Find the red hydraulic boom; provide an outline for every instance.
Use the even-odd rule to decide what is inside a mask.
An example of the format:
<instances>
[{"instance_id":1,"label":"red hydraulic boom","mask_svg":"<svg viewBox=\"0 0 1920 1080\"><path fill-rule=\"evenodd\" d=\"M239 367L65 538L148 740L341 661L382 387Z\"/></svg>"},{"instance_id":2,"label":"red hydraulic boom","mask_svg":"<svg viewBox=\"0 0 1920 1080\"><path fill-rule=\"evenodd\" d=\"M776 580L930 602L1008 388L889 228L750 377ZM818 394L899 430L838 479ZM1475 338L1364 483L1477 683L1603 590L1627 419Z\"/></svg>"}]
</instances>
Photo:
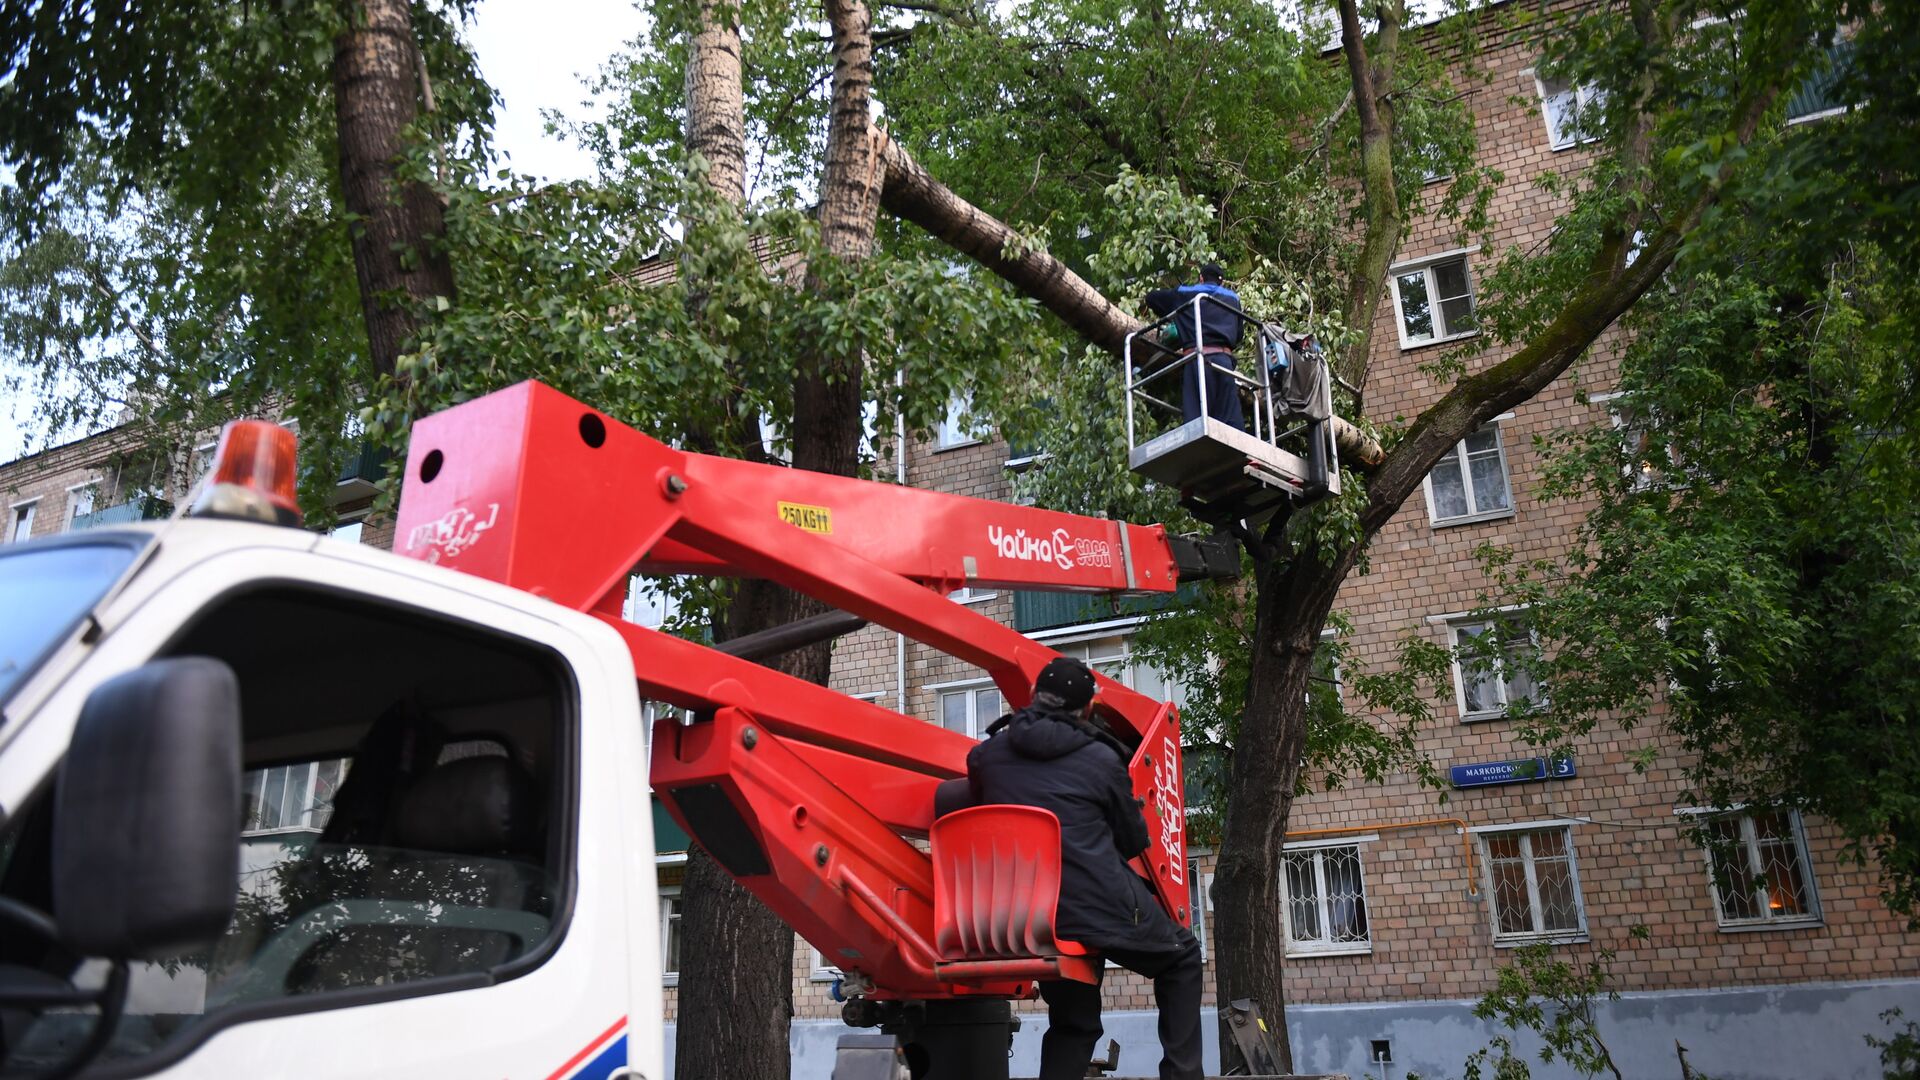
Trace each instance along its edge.
<instances>
[{"instance_id":1,"label":"red hydraulic boom","mask_svg":"<svg viewBox=\"0 0 1920 1080\"><path fill-rule=\"evenodd\" d=\"M675 819L738 879L837 965L872 982L877 998L1030 997L1032 977L1013 964L1005 981L944 982L934 972L933 871L928 855L908 839L929 834L938 782L963 776L972 739L699 644L628 623L620 617L631 573L696 573L764 577L985 669L1014 708L1027 704L1035 676L1058 653L945 597L962 586L1164 594L1205 568L1160 526L1142 526L680 451L538 383L523 383L425 418L414 427L393 550L517 587L605 620L626 639L642 696L694 711L695 723L660 719L653 732L651 783ZM1096 709L1135 751L1130 772L1155 842L1138 862L1170 915L1189 924L1179 726L1176 708L1099 676Z\"/></svg>"}]
</instances>

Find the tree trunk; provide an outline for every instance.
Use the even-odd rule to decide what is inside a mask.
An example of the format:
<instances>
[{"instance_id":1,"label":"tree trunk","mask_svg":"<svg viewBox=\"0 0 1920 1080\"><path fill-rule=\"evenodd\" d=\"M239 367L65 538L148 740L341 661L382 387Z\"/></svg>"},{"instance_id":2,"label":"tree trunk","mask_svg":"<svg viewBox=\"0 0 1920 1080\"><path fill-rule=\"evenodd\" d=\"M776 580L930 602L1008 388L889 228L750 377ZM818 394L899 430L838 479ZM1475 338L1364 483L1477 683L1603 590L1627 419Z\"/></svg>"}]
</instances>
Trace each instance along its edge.
<instances>
[{"instance_id":1,"label":"tree trunk","mask_svg":"<svg viewBox=\"0 0 1920 1080\"><path fill-rule=\"evenodd\" d=\"M737 0L701 0L700 26L691 43L685 83L687 115L686 143L688 151L706 162L708 185L736 207L744 203L745 163L741 40Z\"/></svg>"},{"instance_id":2,"label":"tree trunk","mask_svg":"<svg viewBox=\"0 0 1920 1080\"><path fill-rule=\"evenodd\" d=\"M793 932L703 853L694 853L684 888L683 939L690 951L683 963L675 1074L683 1080L699 1080L728 1075L779 1080L790 1074L788 1031L792 1014ZM820 214L823 242L834 257L855 262L869 257L874 243L878 165L868 123L868 98L872 75L870 17L860 0L827 0L827 15L834 32L835 70ZM741 118L740 41L734 7L708 4L688 68L689 147L706 160L708 184L737 206L744 198L744 149ZM862 352L851 350L810 352L800 359L794 386L795 414L789 429L795 468L854 476L863 429ZM744 580L727 614L724 637L736 637L824 612L826 605L766 581ZM832 644L826 641L784 656L773 667L824 685L831 675ZM804 287L823 292L830 277L810 267Z\"/></svg>"},{"instance_id":3,"label":"tree trunk","mask_svg":"<svg viewBox=\"0 0 1920 1080\"><path fill-rule=\"evenodd\" d=\"M791 1074L790 1034L795 933L696 844L690 852L682 893L682 955L675 1051L675 1076L680 1080L704 1080L732 1076L782 1080ZM821 612L825 605L765 580L743 580L725 615L718 637L725 641ZM769 665L788 674L825 684L829 673L831 641L781 656Z\"/></svg>"},{"instance_id":4,"label":"tree trunk","mask_svg":"<svg viewBox=\"0 0 1920 1080\"><path fill-rule=\"evenodd\" d=\"M682 1080L735 1076L782 1080L790 1074L789 1030L792 1014L793 931L695 844L690 852L682 893L682 957L676 1030L675 1075ZM700 7L701 25L692 40L686 75L687 149L705 164L705 181L724 204L737 208L745 202L745 157L739 8L728 0L707 0ZM744 581L716 628L718 639L740 637L814 612L796 594L763 581ZM787 673L825 681L825 653L804 649L773 664ZM686 283L695 315L704 307L702 283L690 277ZM691 430L688 444L711 450L715 443L712 431ZM688 247L697 246L702 221L690 216L686 222ZM716 403L721 417L735 417L734 401ZM747 438L757 438L757 417L739 421L752 429Z\"/></svg>"},{"instance_id":5,"label":"tree trunk","mask_svg":"<svg viewBox=\"0 0 1920 1080\"><path fill-rule=\"evenodd\" d=\"M374 370L391 376L401 353L419 328L411 305L455 297L452 268L438 242L444 230L441 203L425 184L398 181L395 167L404 150L403 132L417 118L421 84L409 7L406 0L360 0L349 8L349 27L335 39L332 77L335 91L341 178L345 205L350 214L353 254Z\"/></svg>"},{"instance_id":6,"label":"tree trunk","mask_svg":"<svg viewBox=\"0 0 1920 1080\"><path fill-rule=\"evenodd\" d=\"M1217 1001L1249 998L1259 1003L1280 1048L1282 1071L1293 1070L1284 987L1285 948L1280 889L1282 850L1307 739L1306 697L1319 639L1344 578L1364 548L1365 540L1342 551L1330 566L1305 558L1259 560L1253 649L1239 738L1229 765L1227 808L1215 885L1216 921L1224 938L1240 945L1220 952L1215 970ZM1335 359L1339 374L1358 390L1364 390L1379 303L1403 227L1393 174L1394 112L1392 94L1401 16L1399 0L1384 0L1376 9L1379 23L1371 58L1354 0L1339 0L1343 43L1361 135L1362 246L1350 273L1345 315L1354 337ZM1244 1066L1222 1020L1222 1067ZM1272 528L1285 529L1284 516Z\"/></svg>"},{"instance_id":7,"label":"tree trunk","mask_svg":"<svg viewBox=\"0 0 1920 1080\"><path fill-rule=\"evenodd\" d=\"M870 12L862 0L825 0L825 11L832 30L834 61L830 118L821 187L819 217L824 247L842 263L860 263L869 257L874 247L878 193L882 178L868 113L872 77ZM802 357L795 384L795 413L791 429L795 468L850 476L856 473L863 426L863 352L857 343L841 351L812 351ZM827 293L832 286L811 266L804 287L816 293Z\"/></svg>"},{"instance_id":8,"label":"tree trunk","mask_svg":"<svg viewBox=\"0 0 1920 1080\"><path fill-rule=\"evenodd\" d=\"M790 1056L788 1034L792 1015L791 962L795 940L791 929L734 880L713 858L695 844L689 852L682 888L682 952L675 1048L675 1076L681 1080L734 1076L779 1079L789 1076ZM772 961L778 961L778 978L767 976Z\"/></svg>"},{"instance_id":9,"label":"tree trunk","mask_svg":"<svg viewBox=\"0 0 1920 1080\"><path fill-rule=\"evenodd\" d=\"M1363 232L1361 251L1350 275L1345 312L1347 326L1358 334L1339 356L1339 374L1357 390L1364 390L1375 322L1390 265L1400 243L1403 224L1393 173L1392 145L1394 140L1395 114L1392 95L1402 10L1398 0L1386 0L1378 6L1379 30L1371 59L1361 29L1355 0L1339 0L1343 41L1361 133L1362 210Z\"/></svg>"}]
</instances>

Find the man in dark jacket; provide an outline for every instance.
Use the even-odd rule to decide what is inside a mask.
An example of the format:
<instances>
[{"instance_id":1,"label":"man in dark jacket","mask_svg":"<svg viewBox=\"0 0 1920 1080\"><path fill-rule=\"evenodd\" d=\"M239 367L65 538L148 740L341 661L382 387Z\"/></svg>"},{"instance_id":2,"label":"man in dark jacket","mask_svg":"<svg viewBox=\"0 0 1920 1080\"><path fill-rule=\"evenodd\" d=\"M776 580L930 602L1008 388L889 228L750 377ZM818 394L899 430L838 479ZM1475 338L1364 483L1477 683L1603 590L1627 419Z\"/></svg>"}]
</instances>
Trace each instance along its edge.
<instances>
[{"instance_id":1,"label":"man in dark jacket","mask_svg":"<svg viewBox=\"0 0 1920 1080\"><path fill-rule=\"evenodd\" d=\"M1144 300L1157 316L1173 315L1178 348L1192 350L1193 360L1185 365L1182 378L1184 423L1200 416L1200 380L1204 368L1207 414L1245 431L1246 423L1236 381L1230 372L1236 367L1232 350L1241 343L1246 320L1242 315L1239 294L1224 285L1222 269L1211 261L1200 267L1200 283L1150 291ZM1196 302L1199 326L1195 327Z\"/></svg>"},{"instance_id":2,"label":"man in dark jacket","mask_svg":"<svg viewBox=\"0 0 1920 1080\"><path fill-rule=\"evenodd\" d=\"M975 803L1025 804L1052 811L1061 824L1061 884L1055 933L1154 981L1163 1056L1159 1074L1162 1080L1198 1080L1202 1075L1200 1009L1203 978L1201 946L1160 908L1147 881L1130 869L1127 861L1148 848L1151 839L1124 765L1129 755L1116 738L1090 722L1095 679L1084 663L1064 657L1050 661L1036 682L1033 704L999 720L968 758L969 783ZM1039 984L1051 1014L1043 1042L1039 1080L1080 1080L1103 1032L1099 986L1065 981Z\"/></svg>"}]
</instances>

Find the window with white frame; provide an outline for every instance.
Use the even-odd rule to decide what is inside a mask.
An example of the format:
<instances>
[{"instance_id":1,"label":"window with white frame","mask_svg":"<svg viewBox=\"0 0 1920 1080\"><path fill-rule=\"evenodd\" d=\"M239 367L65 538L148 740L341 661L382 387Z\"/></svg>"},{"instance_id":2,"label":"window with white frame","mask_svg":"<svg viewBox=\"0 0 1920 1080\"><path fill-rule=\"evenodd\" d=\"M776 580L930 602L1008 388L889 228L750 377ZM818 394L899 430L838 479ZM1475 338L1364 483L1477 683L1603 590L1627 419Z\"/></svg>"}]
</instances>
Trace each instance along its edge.
<instances>
[{"instance_id":1,"label":"window with white frame","mask_svg":"<svg viewBox=\"0 0 1920 1080\"><path fill-rule=\"evenodd\" d=\"M1313 702L1317 693L1323 693L1336 702L1343 697L1343 676L1336 651L1333 646L1338 634L1334 629L1329 628L1322 631L1313 659L1306 697L1309 704Z\"/></svg>"},{"instance_id":2,"label":"window with white frame","mask_svg":"<svg viewBox=\"0 0 1920 1080\"><path fill-rule=\"evenodd\" d=\"M1586 927L1569 826L1545 827L1483 832L1480 836L1486 868L1494 940L1498 945L1542 940L1563 940L1585 935Z\"/></svg>"},{"instance_id":3,"label":"window with white frame","mask_svg":"<svg viewBox=\"0 0 1920 1080\"><path fill-rule=\"evenodd\" d=\"M993 591L967 586L947 593L948 599L963 604L970 604L995 598L999 594Z\"/></svg>"},{"instance_id":4,"label":"window with white frame","mask_svg":"<svg viewBox=\"0 0 1920 1080\"><path fill-rule=\"evenodd\" d=\"M936 688L940 721L943 727L976 739L983 737L986 728L1004 713L1004 699L998 688L991 681L981 680L975 682Z\"/></svg>"},{"instance_id":5,"label":"window with white frame","mask_svg":"<svg viewBox=\"0 0 1920 1080\"><path fill-rule=\"evenodd\" d=\"M1552 149L1558 151L1595 140L1600 136L1598 130L1590 130L1594 116L1605 100L1604 92L1592 86L1566 83L1562 80L1535 76L1542 104L1542 112Z\"/></svg>"},{"instance_id":6,"label":"window with white frame","mask_svg":"<svg viewBox=\"0 0 1920 1080\"><path fill-rule=\"evenodd\" d=\"M21 542L31 538L38 499L12 505L7 535L9 542Z\"/></svg>"},{"instance_id":7,"label":"window with white frame","mask_svg":"<svg viewBox=\"0 0 1920 1080\"><path fill-rule=\"evenodd\" d=\"M1184 710L1186 703L1184 688L1158 670L1134 657L1127 635L1109 635L1075 641L1049 642L1060 654L1082 661L1095 671L1149 697L1172 702Z\"/></svg>"},{"instance_id":8,"label":"window with white frame","mask_svg":"<svg viewBox=\"0 0 1920 1080\"><path fill-rule=\"evenodd\" d=\"M1644 491L1671 481L1676 474L1684 471L1684 458L1666 432L1660 411L1649 404L1637 403L1627 392L1593 395L1592 402L1606 404L1612 425L1619 432L1622 457L1621 469L1632 491Z\"/></svg>"},{"instance_id":9,"label":"window with white frame","mask_svg":"<svg viewBox=\"0 0 1920 1080\"><path fill-rule=\"evenodd\" d=\"M188 463L189 475L188 496L194 493L210 475L214 467L217 445L217 441L194 446L190 454Z\"/></svg>"},{"instance_id":10,"label":"window with white frame","mask_svg":"<svg viewBox=\"0 0 1920 1080\"><path fill-rule=\"evenodd\" d=\"M1528 666L1538 647L1532 631L1518 618L1455 622L1449 627L1454 652L1453 671L1459 711L1465 721L1505 716L1511 706L1536 706L1544 702L1544 693Z\"/></svg>"},{"instance_id":11,"label":"window with white frame","mask_svg":"<svg viewBox=\"0 0 1920 1080\"><path fill-rule=\"evenodd\" d=\"M1715 816L1702 823L1719 925L1728 929L1819 923L1821 915L1799 814L1786 810L1731 813Z\"/></svg>"},{"instance_id":12,"label":"window with white frame","mask_svg":"<svg viewBox=\"0 0 1920 1080\"><path fill-rule=\"evenodd\" d=\"M1452 174L1444 163L1445 149L1437 139L1427 139L1407 146L1400 152L1404 154L1407 161L1418 168L1423 186L1452 178Z\"/></svg>"},{"instance_id":13,"label":"window with white frame","mask_svg":"<svg viewBox=\"0 0 1920 1080\"><path fill-rule=\"evenodd\" d=\"M791 464L792 460L791 448L784 426L767 413L761 413L758 418L758 425L761 442L761 449L768 460Z\"/></svg>"},{"instance_id":14,"label":"window with white frame","mask_svg":"<svg viewBox=\"0 0 1920 1080\"><path fill-rule=\"evenodd\" d=\"M1185 708L1184 687L1133 655L1126 635L1110 633L1073 640L1060 640L1059 635L1040 634L1034 637L1067 657L1080 660L1096 672L1145 695ZM943 727L977 738L983 737L987 727L1007 711L1003 696L990 680L980 679L940 684L928 688L935 693L940 721Z\"/></svg>"},{"instance_id":15,"label":"window with white frame","mask_svg":"<svg viewBox=\"0 0 1920 1080\"><path fill-rule=\"evenodd\" d=\"M949 402L946 412L935 431L935 449L946 449L975 444L981 440L970 420L969 413L972 406L970 393L956 394Z\"/></svg>"},{"instance_id":16,"label":"window with white frame","mask_svg":"<svg viewBox=\"0 0 1920 1080\"><path fill-rule=\"evenodd\" d=\"M67 493L67 512L64 531L73 531L76 520L93 512L96 497L95 486L91 483L68 488Z\"/></svg>"},{"instance_id":17,"label":"window with white frame","mask_svg":"<svg viewBox=\"0 0 1920 1080\"><path fill-rule=\"evenodd\" d=\"M841 977L844 973L842 969L828 961L823 951L809 943L809 956L810 980L816 982L828 982Z\"/></svg>"},{"instance_id":18,"label":"window with white frame","mask_svg":"<svg viewBox=\"0 0 1920 1080\"><path fill-rule=\"evenodd\" d=\"M1371 945L1359 844L1353 843L1289 847L1282 855L1283 907L1287 955L1350 954L1371 951Z\"/></svg>"},{"instance_id":19,"label":"window with white frame","mask_svg":"<svg viewBox=\"0 0 1920 1080\"><path fill-rule=\"evenodd\" d=\"M682 911L681 886L677 884L661 884L659 889L660 941L660 954L663 977L666 985L677 985L681 961L681 925Z\"/></svg>"},{"instance_id":20,"label":"window with white frame","mask_svg":"<svg viewBox=\"0 0 1920 1080\"><path fill-rule=\"evenodd\" d=\"M335 758L248 771L243 778L243 835L254 835L283 832L321 832L331 818L334 798L349 769L349 760Z\"/></svg>"},{"instance_id":21,"label":"window with white frame","mask_svg":"<svg viewBox=\"0 0 1920 1080\"><path fill-rule=\"evenodd\" d=\"M1394 267L1391 277L1402 348L1410 348L1469 336L1476 331L1473 286L1466 253L1456 253Z\"/></svg>"},{"instance_id":22,"label":"window with white frame","mask_svg":"<svg viewBox=\"0 0 1920 1080\"><path fill-rule=\"evenodd\" d=\"M666 591L661 581L641 575L630 576L627 598L623 606L622 619L632 624L656 630L663 628L667 622L679 613L679 602Z\"/></svg>"},{"instance_id":23,"label":"window with white frame","mask_svg":"<svg viewBox=\"0 0 1920 1080\"><path fill-rule=\"evenodd\" d=\"M1435 465L1426 478L1425 485L1431 524L1438 526L1509 516L1513 513L1510 482L1500 424L1490 423L1459 442Z\"/></svg>"},{"instance_id":24,"label":"window with white frame","mask_svg":"<svg viewBox=\"0 0 1920 1080\"><path fill-rule=\"evenodd\" d=\"M1189 909L1191 916L1191 930L1200 946L1203 960L1206 956L1207 936L1207 917L1211 909L1210 893L1213 880L1213 874L1201 875L1199 859L1189 858L1187 866L1187 879L1189 890Z\"/></svg>"}]
</instances>

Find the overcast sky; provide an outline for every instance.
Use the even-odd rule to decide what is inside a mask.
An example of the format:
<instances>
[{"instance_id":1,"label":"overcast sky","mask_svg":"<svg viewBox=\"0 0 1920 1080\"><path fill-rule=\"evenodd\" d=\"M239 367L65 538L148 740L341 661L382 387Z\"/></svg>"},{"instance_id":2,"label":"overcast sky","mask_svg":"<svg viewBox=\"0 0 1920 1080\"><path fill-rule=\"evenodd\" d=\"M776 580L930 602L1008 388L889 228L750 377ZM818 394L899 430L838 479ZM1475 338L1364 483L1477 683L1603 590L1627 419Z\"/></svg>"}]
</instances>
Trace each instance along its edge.
<instances>
[{"instance_id":1,"label":"overcast sky","mask_svg":"<svg viewBox=\"0 0 1920 1080\"><path fill-rule=\"evenodd\" d=\"M553 179L588 175L592 164L587 155L544 133L543 111L559 110L572 119L588 115L582 76L592 77L611 56L641 31L644 18L633 0L481 0L469 33L484 73L504 99L496 125L496 146L509 155L513 170ZM8 401L0 410L0 462L16 459L30 447L45 448L44 434L31 427L32 401ZM55 442L65 442L85 432L58 432Z\"/></svg>"}]
</instances>

